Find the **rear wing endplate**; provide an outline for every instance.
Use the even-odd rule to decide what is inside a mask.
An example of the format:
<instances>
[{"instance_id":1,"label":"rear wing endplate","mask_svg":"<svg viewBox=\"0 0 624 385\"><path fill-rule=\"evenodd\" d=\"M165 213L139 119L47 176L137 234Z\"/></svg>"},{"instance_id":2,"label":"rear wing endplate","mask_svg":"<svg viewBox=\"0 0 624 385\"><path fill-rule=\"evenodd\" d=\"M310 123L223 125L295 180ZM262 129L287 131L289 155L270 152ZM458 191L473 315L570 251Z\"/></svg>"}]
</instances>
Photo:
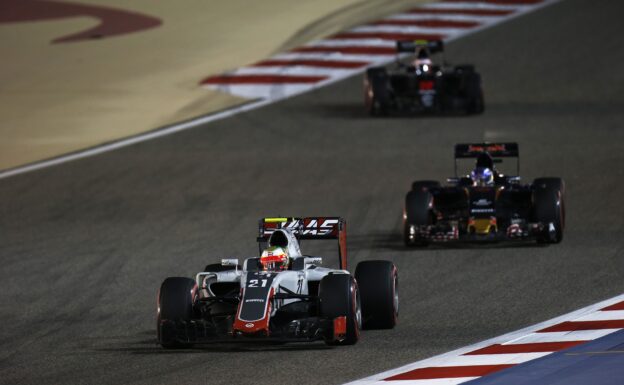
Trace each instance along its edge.
<instances>
[{"instance_id":1,"label":"rear wing endplate","mask_svg":"<svg viewBox=\"0 0 624 385\"><path fill-rule=\"evenodd\" d=\"M258 242L266 242L274 231L277 229L285 228L290 229L297 238L303 240L338 240L338 247L340 268L346 270L347 266L346 227L346 219L338 217L269 217L260 219L259 224L259 235L257 239Z\"/></svg>"}]
</instances>

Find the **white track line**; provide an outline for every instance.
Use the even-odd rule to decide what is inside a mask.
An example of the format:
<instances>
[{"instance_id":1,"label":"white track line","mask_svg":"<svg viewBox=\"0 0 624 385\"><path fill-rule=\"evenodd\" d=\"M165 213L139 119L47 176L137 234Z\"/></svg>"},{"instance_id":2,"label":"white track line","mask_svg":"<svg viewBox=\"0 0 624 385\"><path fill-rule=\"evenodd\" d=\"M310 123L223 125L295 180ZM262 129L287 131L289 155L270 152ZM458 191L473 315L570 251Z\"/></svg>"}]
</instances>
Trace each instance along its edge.
<instances>
[{"instance_id":1,"label":"white track line","mask_svg":"<svg viewBox=\"0 0 624 385\"><path fill-rule=\"evenodd\" d=\"M343 68L329 68L300 65L287 65L281 66L275 65L277 66L258 66L242 67L231 72L227 73L227 75L285 75L308 76L337 76L345 72L353 73L353 69Z\"/></svg>"},{"instance_id":2,"label":"white track line","mask_svg":"<svg viewBox=\"0 0 624 385\"><path fill-rule=\"evenodd\" d=\"M471 28L436 28L412 26L377 25L366 25L364 26L356 27L348 31L351 33L370 33L374 32L385 33L417 34L419 33L426 34L453 35L463 33ZM393 46L397 43L393 41Z\"/></svg>"},{"instance_id":3,"label":"white track line","mask_svg":"<svg viewBox=\"0 0 624 385\"><path fill-rule=\"evenodd\" d=\"M431 365L436 367L457 366L491 365L518 364L539 358L552 353L550 352L540 352L538 353L525 353L503 354L491 354L469 355L461 355L449 357L440 360L435 365Z\"/></svg>"},{"instance_id":4,"label":"white track line","mask_svg":"<svg viewBox=\"0 0 624 385\"><path fill-rule=\"evenodd\" d=\"M462 21L484 23L503 18L508 18L507 16L493 15L471 15L455 14L457 15L449 14L425 13L420 13L416 14L412 13L400 13L402 14L392 15L381 20L408 20L413 21L430 20L453 21Z\"/></svg>"},{"instance_id":5,"label":"white track line","mask_svg":"<svg viewBox=\"0 0 624 385\"><path fill-rule=\"evenodd\" d=\"M588 341L603 337L621 329L602 329L600 330L587 330L567 332L532 333L525 336L522 336L513 341L509 341L508 344L519 344L534 343L555 342L582 341Z\"/></svg>"},{"instance_id":6,"label":"white track line","mask_svg":"<svg viewBox=\"0 0 624 385\"><path fill-rule=\"evenodd\" d=\"M420 380L401 380L400 384L403 385L454 385L479 378L480 377L461 377L459 378L432 379ZM378 382L374 382L366 385L388 385L387 381L380 381Z\"/></svg>"},{"instance_id":7,"label":"white track line","mask_svg":"<svg viewBox=\"0 0 624 385\"><path fill-rule=\"evenodd\" d=\"M349 54L343 54L336 52L293 52L289 53L278 54L266 60L304 60L308 59L313 60L322 60L345 61L374 62L387 62L388 60L387 55L371 55Z\"/></svg>"},{"instance_id":8,"label":"white track line","mask_svg":"<svg viewBox=\"0 0 624 385\"><path fill-rule=\"evenodd\" d=\"M367 39L345 39L338 38L334 39L325 39L308 43L301 47L340 47L351 46L374 47L396 47L396 42L390 40L373 38Z\"/></svg>"},{"instance_id":9,"label":"white track line","mask_svg":"<svg viewBox=\"0 0 624 385\"><path fill-rule=\"evenodd\" d=\"M301 87L297 86L285 88L283 85L263 88L262 95L268 95L266 100L252 100L247 104L235 107L216 113L199 117L188 121L170 125L151 131L71 153L21 166L0 171L0 179L8 178L13 176L46 168L112 151L138 143L169 135L244 112L253 110L284 99L334 83L354 74L361 73L365 69L360 69L338 75L308 87ZM467 15L411 14L402 13L387 18L420 20L425 19L472 20L489 21L475 28L465 28L462 33L443 39L449 42L482 30L513 19L555 3L561 0L546 0L541 3L529 6L515 7L520 10L512 14L503 16L487 17ZM390 47L394 46L395 42L379 39L327 39L303 45L307 47L322 45L329 47L336 46L367 46ZM236 90L253 97L254 93L250 92L249 87L241 85L218 85L211 88ZM391 62L393 55L365 55L381 59L370 61L371 65ZM482 3L465 3L474 6ZM427 7L436 8L434 4ZM277 55L282 57L288 53ZM307 54L302 52L293 54ZM334 57L341 57L333 53ZM448 3L457 5L459 3Z\"/></svg>"},{"instance_id":10,"label":"white track line","mask_svg":"<svg viewBox=\"0 0 624 385\"><path fill-rule=\"evenodd\" d=\"M602 311L586 315L572 321L592 321L613 320L617 320L624 319L624 311Z\"/></svg>"},{"instance_id":11,"label":"white track line","mask_svg":"<svg viewBox=\"0 0 624 385\"><path fill-rule=\"evenodd\" d=\"M455 2L436 2L424 4L418 8L433 9L467 9L490 10L495 10L514 11L527 9L532 7L532 5L516 5L498 4L482 2L464 2L459 1Z\"/></svg>"}]
</instances>

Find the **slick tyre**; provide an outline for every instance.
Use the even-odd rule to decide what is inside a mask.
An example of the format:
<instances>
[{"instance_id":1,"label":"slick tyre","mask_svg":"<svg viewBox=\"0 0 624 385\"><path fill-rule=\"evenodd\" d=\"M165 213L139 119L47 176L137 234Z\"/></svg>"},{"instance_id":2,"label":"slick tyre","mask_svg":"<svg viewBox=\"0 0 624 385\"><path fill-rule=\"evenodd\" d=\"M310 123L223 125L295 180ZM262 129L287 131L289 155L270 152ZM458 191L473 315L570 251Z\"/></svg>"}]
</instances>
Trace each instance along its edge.
<instances>
[{"instance_id":1,"label":"slick tyre","mask_svg":"<svg viewBox=\"0 0 624 385\"><path fill-rule=\"evenodd\" d=\"M555 226L553 234L548 233L538 238L538 243L560 243L563 238L564 219L563 218L563 206L561 202L561 192L549 189L541 188L536 188L533 194L533 208L535 221L541 223Z\"/></svg>"},{"instance_id":2,"label":"slick tyre","mask_svg":"<svg viewBox=\"0 0 624 385\"><path fill-rule=\"evenodd\" d=\"M358 264L355 271L355 277L360 290L361 298L363 329L389 329L394 328L398 320L399 308L399 289L398 272L396 267L391 261L365 261Z\"/></svg>"},{"instance_id":3,"label":"slick tyre","mask_svg":"<svg viewBox=\"0 0 624 385\"><path fill-rule=\"evenodd\" d=\"M404 210L404 223L403 236L405 244L409 246L419 246L423 247L428 245L427 240L421 239L416 235L414 236L410 234L411 225L416 226L429 225L431 221L430 204L432 200L432 196L429 191L421 189L422 190L411 190L406 196Z\"/></svg>"},{"instance_id":4,"label":"slick tyre","mask_svg":"<svg viewBox=\"0 0 624 385\"><path fill-rule=\"evenodd\" d=\"M433 180L422 180L420 181L414 181L412 184L412 190L416 191L427 190L441 186L440 182Z\"/></svg>"},{"instance_id":5,"label":"slick tyre","mask_svg":"<svg viewBox=\"0 0 624 385\"><path fill-rule=\"evenodd\" d=\"M560 195L561 210L562 222L562 229L565 230L565 219L566 215L565 204L565 199L566 193L565 182L562 178L554 177L540 177L542 178L537 178L533 181L533 185L535 189L547 189L553 191L556 195L557 191Z\"/></svg>"},{"instance_id":6,"label":"slick tyre","mask_svg":"<svg viewBox=\"0 0 624 385\"><path fill-rule=\"evenodd\" d=\"M359 340L360 332L362 325L362 317L360 300L360 296L356 280L350 274L329 274L321 280L319 289L320 305L320 314L322 318L332 320L338 317L345 316L347 325L346 332L346 338L342 341L335 341L329 338L325 339L328 345L353 345Z\"/></svg>"},{"instance_id":7,"label":"slick tyre","mask_svg":"<svg viewBox=\"0 0 624 385\"><path fill-rule=\"evenodd\" d=\"M192 279L183 277L168 277L162 284L159 291L158 301L157 324L157 331L159 343L165 348L177 348L188 347L192 344L181 343L176 340L175 327L170 321L189 321L193 318L194 310L194 304L198 295L196 282Z\"/></svg>"},{"instance_id":8,"label":"slick tyre","mask_svg":"<svg viewBox=\"0 0 624 385\"><path fill-rule=\"evenodd\" d=\"M469 73L465 75L465 94L468 101L467 103L466 112L468 114L481 114L485 111L485 106L483 92L481 84L481 76L477 73Z\"/></svg>"},{"instance_id":9,"label":"slick tyre","mask_svg":"<svg viewBox=\"0 0 624 385\"><path fill-rule=\"evenodd\" d=\"M386 114L386 107L388 99L388 93L387 86L388 78L386 69L382 67L377 67L368 69L365 75L364 86L364 97L366 110L370 116L381 116Z\"/></svg>"}]
</instances>

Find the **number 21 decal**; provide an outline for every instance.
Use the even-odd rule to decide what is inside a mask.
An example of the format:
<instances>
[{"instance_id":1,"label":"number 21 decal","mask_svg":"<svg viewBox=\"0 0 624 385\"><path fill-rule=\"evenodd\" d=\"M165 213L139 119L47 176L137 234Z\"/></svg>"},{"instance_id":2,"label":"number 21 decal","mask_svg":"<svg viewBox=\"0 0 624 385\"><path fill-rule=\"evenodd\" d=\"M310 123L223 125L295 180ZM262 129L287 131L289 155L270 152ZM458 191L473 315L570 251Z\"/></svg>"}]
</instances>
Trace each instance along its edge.
<instances>
[{"instance_id":1,"label":"number 21 decal","mask_svg":"<svg viewBox=\"0 0 624 385\"><path fill-rule=\"evenodd\" d=\"M260 287L266 287L268 280L266 279L260 279L262 280L254 279L252 279L248 281L248 286L246 287L251 287L255 288ZM262 281L261 282L261 286L257 286L260 282L258 281Z\"/></svg>"}]
</instances>

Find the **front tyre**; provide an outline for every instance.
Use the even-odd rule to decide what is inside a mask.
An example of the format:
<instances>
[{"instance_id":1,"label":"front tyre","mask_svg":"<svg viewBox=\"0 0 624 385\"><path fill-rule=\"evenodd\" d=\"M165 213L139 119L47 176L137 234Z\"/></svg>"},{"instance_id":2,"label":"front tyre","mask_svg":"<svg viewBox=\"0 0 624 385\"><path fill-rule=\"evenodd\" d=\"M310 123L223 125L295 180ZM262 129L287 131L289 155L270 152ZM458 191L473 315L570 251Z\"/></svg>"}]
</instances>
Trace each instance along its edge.
<instances>
[{"instance_id":1,"label":"front tyre","mask_svg":"<svg viewBox=\"0 0 624 385\"><path fill-rule=\"evenodd\" d=\"M563 233L564 223L562 197L561 192L548 189L537 188L534 192L533 199L533 205L534 215L536 222L541 223L547 226L545 234L538 238L538 243L560 243L563 238Z\"/></svg>"},{"instance_id":2,"label":"front tyre","mask_svg":"<svg viewBox=\"0 0 624 385\"><path fill-rule=\"evenodd\" d=\"M428 245L427 239L423 239L418 232L422 226L426 226L431 224L431 213L430 208L432 201L432 194L426 189L409 191L405 198L404 215L404 222L403 235L405 246L417 246L424 247Z\"/></svg>"},{"instance_id":3,"label":"front tyre","mask_svg":"<svg viewBox=\"0 0 624 385\"><path fill-rule=\"evenodd\" d=\"M362 317L360 301L360 295L356 281L350 274L329 274L321 280L319 289L320 307L320 314L322 318L332 320L338 317L345 316L347 325L345 339L341 341L335 341L330 339L326 339L327 345L353 345L359 340L360 332L362 325Z\"/></svg>"},{"instance_id":4,"label":"front tyre","mask_svg":"<svg viewBox=\"0 0 624 385\"><path fill-rule=\"evenodd\" d=\"M399 297L398 274L397 268L392 262L388 261L377 260L360 262L356 267L355 276L361 295L363 327L366 329L389 329L394 328L398 320L399 306Z\"/></svg>"},{"instance_id":5,"label":"front tyre","mask_svg":"<svg viewBox=\"0 0 624 385\"><path fill-rule=\"evenodd\" d=\"M197 299L198 294L196 282L192 279L184 277L168 277L162 284L160 288L158 298L157 321L157 331L159 343L165 348L175 348L188 347L192 344L179 343L176 339L176 335L175 326L166 320L175 322L182 321L191 321L194 313L194 304Z\"/></svg>"}]
</instances>

